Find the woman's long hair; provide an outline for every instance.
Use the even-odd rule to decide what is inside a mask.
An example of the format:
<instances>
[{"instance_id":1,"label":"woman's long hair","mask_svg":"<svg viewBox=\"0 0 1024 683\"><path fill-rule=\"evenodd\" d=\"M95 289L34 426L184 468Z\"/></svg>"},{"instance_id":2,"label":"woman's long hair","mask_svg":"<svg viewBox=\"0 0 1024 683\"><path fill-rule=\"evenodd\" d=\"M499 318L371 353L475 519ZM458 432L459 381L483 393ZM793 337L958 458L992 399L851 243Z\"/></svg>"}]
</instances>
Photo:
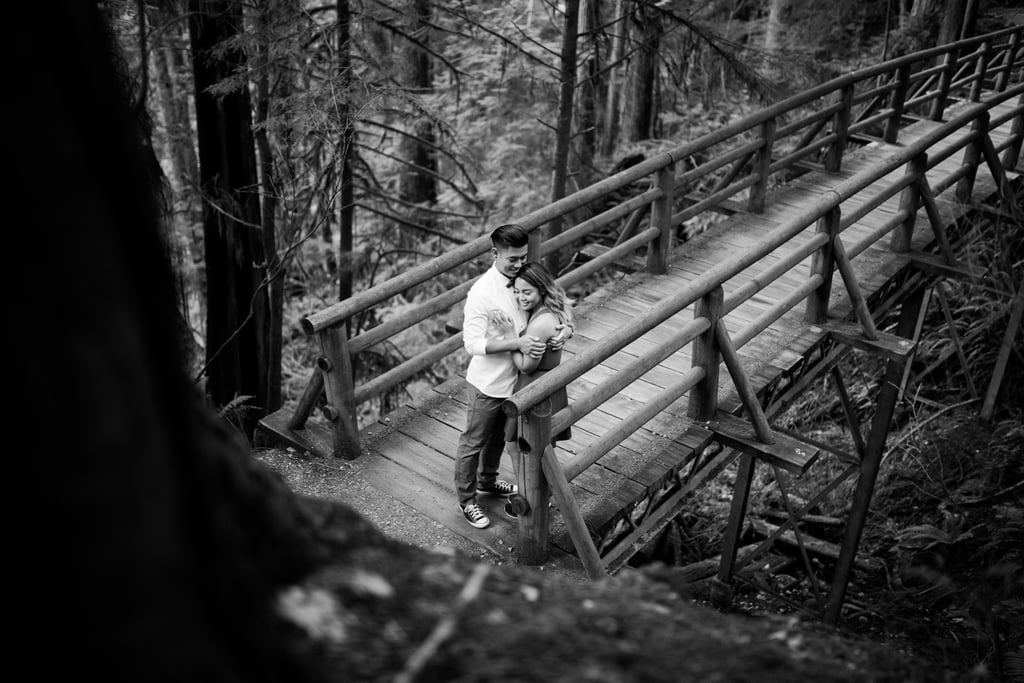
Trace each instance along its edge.
<instances>
[{"instance_id":1,"label":"woman's long hair","mask_svg":"<svg viewBox=\"0 0 1024 683\"><path fill-rule=\"evenodd\" d=\"M576 302L568 297L564 289L557 284L548 270L541 262L526 262L515 276L525 280L535 287L541 293L543 305L549 308L556 316L561 324L573 324L572 306Z\"/></svg>"}]
</instances>

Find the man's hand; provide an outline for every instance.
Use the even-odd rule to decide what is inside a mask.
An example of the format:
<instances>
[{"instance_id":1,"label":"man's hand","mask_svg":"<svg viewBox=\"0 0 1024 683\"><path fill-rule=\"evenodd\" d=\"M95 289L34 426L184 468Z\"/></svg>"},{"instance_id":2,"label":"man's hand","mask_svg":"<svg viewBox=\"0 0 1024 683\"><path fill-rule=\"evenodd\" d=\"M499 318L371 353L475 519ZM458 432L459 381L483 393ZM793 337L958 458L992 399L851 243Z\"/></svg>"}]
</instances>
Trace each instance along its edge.
<instances>
[{"instance_id":1,"label":"man's hand","mask_svg":"<svg viewBox=\"0 0 1024 683\"><path fill-rule=\"evenodd\" d=\"M559 332L549 340L547 346L555 351L562 349L565 343L574 336L574 331L572 325L562 324L558 324L555 329Z\"/></svg>"},{"instance_id":2,"label":"man's hand","mask_svg":"<svg viewBox=\"0 0 1024 683\"><path fill-rule=\"evenodd\" d=\"M532 335L523 335L518 339L519 351L525 355L534 358L540 358L546 350L546 344L537 337Z\"/></svg>"}]
</instances>

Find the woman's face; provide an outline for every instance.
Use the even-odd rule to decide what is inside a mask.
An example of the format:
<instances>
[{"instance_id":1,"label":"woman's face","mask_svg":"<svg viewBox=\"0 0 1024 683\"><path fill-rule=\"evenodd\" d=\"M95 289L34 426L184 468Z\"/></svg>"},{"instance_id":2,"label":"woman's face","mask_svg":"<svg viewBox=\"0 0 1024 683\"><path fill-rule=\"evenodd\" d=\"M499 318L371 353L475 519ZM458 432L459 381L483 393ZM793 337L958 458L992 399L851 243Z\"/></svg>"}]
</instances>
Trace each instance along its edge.
<instances>
[{"instance_id":1,"label":"woman's face","mask_svg":"<svg viewBox=\"0 0 1024 683\"><path fill-rule=\"evenodd\" d=\"M517 277L514 281L513 288L514 294L521 309L529 312L536 308L541 302L543 297L540 291L534 285L523 278Z\"/></svg>"}]
</instances>

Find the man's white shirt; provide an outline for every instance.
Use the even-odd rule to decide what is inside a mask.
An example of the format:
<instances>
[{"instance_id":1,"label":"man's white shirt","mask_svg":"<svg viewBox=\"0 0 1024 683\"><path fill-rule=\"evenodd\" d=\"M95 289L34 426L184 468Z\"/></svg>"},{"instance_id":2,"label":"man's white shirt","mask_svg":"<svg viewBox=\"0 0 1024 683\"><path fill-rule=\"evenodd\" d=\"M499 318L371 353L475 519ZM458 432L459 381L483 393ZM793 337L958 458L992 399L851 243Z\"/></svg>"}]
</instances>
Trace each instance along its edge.
<instances>
[{"instance_id":1,"label":"man's white shirt","mask_svg":"<svg viewBox=\"0 0 1024 683\"><path fill-rule=\"evenodd\" d=\"M506 398L512 395L517 378L517 371L509 352L486 354L486 344L489 339L499 339L503 337L495 327L490 324L488 312L495 309L503 311L515 322L515 332L518 337L525 329L527 322L525 314L518 307L509 279L493 265L474 283L468 293L464 308L463 333L464 347L471 355L465 379L485 395L495 398Z\"/></svg>"}]
</instances>

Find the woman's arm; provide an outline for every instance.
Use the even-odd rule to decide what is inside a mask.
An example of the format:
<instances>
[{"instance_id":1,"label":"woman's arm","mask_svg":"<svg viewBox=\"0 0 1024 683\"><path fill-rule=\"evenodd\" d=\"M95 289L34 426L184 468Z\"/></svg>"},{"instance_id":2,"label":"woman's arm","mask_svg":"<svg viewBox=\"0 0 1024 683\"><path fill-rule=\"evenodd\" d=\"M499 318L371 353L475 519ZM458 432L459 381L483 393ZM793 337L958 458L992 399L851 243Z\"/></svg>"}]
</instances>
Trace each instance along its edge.
<instances>
[{"instance_id":1,"label":"woman's arm","mask_svg":"<svg viewBox=\"0 0 1024 683\"><path fill-rule=\"evenodd\" d=\"M545 342L556 335L557 317L552 313L546 312L532 318L523 334L532 336ZM525 356L519 352L512 352L512 359L518 370L523 373L532 373L540 363L541 357Z\"/></svg>"}]
</instances>

